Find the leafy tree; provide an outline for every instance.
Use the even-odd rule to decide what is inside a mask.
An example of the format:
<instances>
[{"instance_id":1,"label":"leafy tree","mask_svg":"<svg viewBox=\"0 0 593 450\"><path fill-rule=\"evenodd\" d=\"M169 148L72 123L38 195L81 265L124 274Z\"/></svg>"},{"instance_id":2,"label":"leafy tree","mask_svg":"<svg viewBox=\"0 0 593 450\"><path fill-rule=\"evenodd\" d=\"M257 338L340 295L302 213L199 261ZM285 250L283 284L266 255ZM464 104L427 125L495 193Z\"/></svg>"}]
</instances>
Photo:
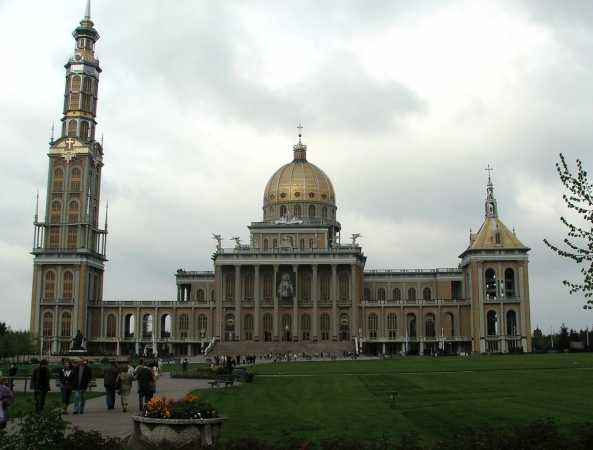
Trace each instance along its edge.
<instances>
[{"instance_id":1,"label":"leafy tree","mask_svg":"<svg viewBox=\"0 0 593 450\"><path fill-rule=\"evenodd\" d=\"M586 264L580 269L584 279L582 284L574 283L566 280L562 283L570 287L570 294L582 291L587 299L584 309L593 309L593 262L593 226L588 229L572 224L564 216L559 219L568 229L568 237L563 240L569 250L563 250L551 244L548 240L544 239L545 244L559 255L573 260L578 264ZM588 176L580 160L576 159L577 169L576 177L572 174L566 163L564 156L560 153L560 163L556 164L557 171L564 186L569 190L570 194L564 194L563 199L568 207L576 211L588 223L593 223L593 193L592 186L588 181ZM587 262L590 267L585 267Z\"/></svg>"},{"instance_id":2,"label":"leafy tree","mask_svg":"<svg viewBox=\"0 0 593 450\"><path fill-rule=\"evenodd\" d=\"M559 332L557 336L556 342L557 342L560 350L562 350L569 349L570 345L570 337L568 329L563 323L562 325Z\"/></svg>"}]
</instances>

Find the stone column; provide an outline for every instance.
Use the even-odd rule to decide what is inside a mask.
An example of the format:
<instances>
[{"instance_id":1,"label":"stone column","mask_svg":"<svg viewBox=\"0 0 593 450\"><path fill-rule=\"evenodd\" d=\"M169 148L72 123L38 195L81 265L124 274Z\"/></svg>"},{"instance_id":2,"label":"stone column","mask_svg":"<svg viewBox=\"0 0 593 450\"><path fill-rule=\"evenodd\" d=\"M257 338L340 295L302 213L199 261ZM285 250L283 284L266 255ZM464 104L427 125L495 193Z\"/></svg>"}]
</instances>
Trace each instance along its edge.
<instances>
[{"instance_id":1,"label":"stone column","mask_svg":"<svg viewBox=\"0 0 593 450\"><path fill-rule=\"evenodd\" d=\"M222 290L223 282L223 272L221 266L215 266L215 293L216 315L216 321L215 326L218 332L218 336L221 341L223 340L224 328L222 321L223 321L222 300L223 294ZM215 331L213 328L213 334Z\"/></svg>"},{"instance_id":2,"label":"stone column","mask_svg":"<svg viewBox=\"0 0 593 450\"><path fill-rule=\"evenodd\" d=\"M337 264L332 264L332 270L331 289L330 293L332 301L332 341L336 342L338 339L338 314L337 303L338 299L337 276Z\"/></svg>"},{"instance_id":3,"label":"stone column","mask_svg":"<svg viewBox=\"0 0 593 450\"><path fill-rule=\"evenodd\" d=\"M278 304L279 300L277 296L276 285L277 275L278 277L279 266L274 264L273 289L274 293L272 298L274 299L273 323L273 342L278 342L279 338L279 332L278 334L279 326L279 309Z\"/></svg>"},{"instance_id":4,"label":"stone column","mask_svg":"<svg viewBox=\"0 0 593 450\"><path fill-rule=\"evenodd\" d=\"M299 284L298 282L299 278L298 269L298 265L293 265L293 270L295 273L295 284L294 291L295 289L295 294L293 298L293 320L291 333L292 333L292 342L298 342L299 331L298 302Z\"/></svg>"},{"instance_id":5,"label":"stone column","mask_svg":"<svg viewBox=\"0 0 593 450\"><path fill-rule=\"evenodd\" d=\"M354 336L358 336L358 330L359 326L358 321L358 306L357 283L357 277L356 264L351 264L351 291L350 295L351 303L351 309L352 313L350 323L350 337L352 340Z\"/></svg>"},{"instance_id":6,"label":"stone column","mask_svg":"<svg viewBox=\"0 0 593 450\"><path fill-rule=\"evenodd\" d=\"M255 304L254 321L254 342L259 342L260 322L260 266L256 264L254 267L255 268L254 283L254 300Z\"/></svg>"},{"instance_id":7,"label":"stone column","mask_svg":"<svg viewBox=\"0 0 593 450\"><path fill-rule=\"evenodd\" d=\"M241 279L241 265L235 265L235 328L235 336L234 341L241 341Z\"/></svg>"},{"instance_id":8,"label":"stone column","mask_svg":"<svg viewBox=\"0 0 593 450\"><path fill-rule=\"evenodd\" d=\"M312 268L312 284L311 291L313 307L312 328L311 330L312 334L312 341L317 343L318 339L318 304L317 306L318 291L317 287L318 285L318 275L317 271L318 265L313 263Z\"/></svg>"}]
</instances>

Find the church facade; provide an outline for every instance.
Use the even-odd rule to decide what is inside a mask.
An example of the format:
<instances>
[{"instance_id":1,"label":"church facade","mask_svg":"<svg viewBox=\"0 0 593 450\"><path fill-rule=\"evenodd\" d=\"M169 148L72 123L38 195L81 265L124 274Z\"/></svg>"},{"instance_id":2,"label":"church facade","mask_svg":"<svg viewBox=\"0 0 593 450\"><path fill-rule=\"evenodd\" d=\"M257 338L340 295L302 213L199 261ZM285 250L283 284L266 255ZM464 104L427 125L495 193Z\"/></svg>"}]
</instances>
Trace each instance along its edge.
<instances>
[{"instance_id":1,"label":"church facade","mask_svg":"<svg viewBox=\"0 0 593 450\"><path fill-rule=\"evenodd\" d=\"M73 33L77 48L67 64L64 111L60 137L50 142L47 198L44 219L35 216L34 267L30 330L43 337L43 352L66 355L80 329L86 350L94 354L137 354L153 352L186 356L208 353L252 354L276 352L340 354L344 353L425 355L440 351L461 353L531 350L528 262L528 248L500 221L491 178L487 182L484 223L461 254L458 268L365 270L366 257L357 241L361 234L342 238L333 183L323 170L308 161L307 148L300 138L292 150L292 160L278 169L264 187L261 220L250 224L248 244L235 237L231 248L222 248L223 237L214 234L213 271L176 271L176 299L169 301L104 301L102 291L106 257L107 219L103 228L98 225L103 147L95 138L97 93L101 70L93 52L99 36L90 17L90 0L84 18Z\"/></svg>"}]
</instances>

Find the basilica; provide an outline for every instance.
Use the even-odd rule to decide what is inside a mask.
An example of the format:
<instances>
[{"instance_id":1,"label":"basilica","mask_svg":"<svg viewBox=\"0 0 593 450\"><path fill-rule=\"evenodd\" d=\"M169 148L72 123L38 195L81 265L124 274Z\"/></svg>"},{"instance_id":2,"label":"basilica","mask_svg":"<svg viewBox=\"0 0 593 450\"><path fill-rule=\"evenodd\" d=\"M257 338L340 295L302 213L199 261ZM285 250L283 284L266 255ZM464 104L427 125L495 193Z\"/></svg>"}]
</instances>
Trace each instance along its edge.
<instances>
[{"instance_id":1,"label":"basilica","mask_svg":"<svg viewBox=\"0 0 593 450\"><path fill-rule=\"evenodd\" d=\"M169 301L109 301L103 299L103 275L105 270L107 227L98 223L104 151L95 134L98 84L101 69L94 49L99 36L91 19L89 0L84 17L73 33L77 47L65 66L64 112L58 138L50 140L47 194L44 217L34 217L34 261L30 330L42 337L45 354L69 354L75 334L84 336L83 347L89 354L128 355L155 353L189 357L201 354L252 354L284 352L304 354L426 355L436 353L506 352L531 350L528 262L529 249L500 221L491 176L487 178L483 224L477 233L470 233L468 246L460 251L458 268L365 270L366 257L357 241L361 235L342 236L334 187L327 173L309 161L310 153L299 132L298 142L285 152L287 162L271 175L263 188L261 220L249 223L249 243L237 238L229 249L222 246L223 237L214 234L213 271L176 271L176 298Z\"/></svg>"}]
</instances>

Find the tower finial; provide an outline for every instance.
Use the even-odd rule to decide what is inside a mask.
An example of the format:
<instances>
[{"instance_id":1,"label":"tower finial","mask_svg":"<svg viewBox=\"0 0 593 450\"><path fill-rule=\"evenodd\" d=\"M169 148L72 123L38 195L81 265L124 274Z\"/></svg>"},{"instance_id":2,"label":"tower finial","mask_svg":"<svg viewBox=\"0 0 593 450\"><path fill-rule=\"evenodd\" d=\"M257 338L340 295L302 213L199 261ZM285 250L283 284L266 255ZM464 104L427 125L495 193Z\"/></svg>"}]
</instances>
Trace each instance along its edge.
<instances>
[{"instance_id":1,"label":"tower finial","mask_svg":"<svg viewBox=\"0 0 593 450\"><path fill-rule=\"evenodd\" d=\"M51 134L50 143L53 143L54 141L54 126L55 124L56 123L52 122L52 129Z\"/></svg>"},{"instance_id":2,"label":"tower finial","mask_svg":"<svg viewBox=\"0 0 593 450\"><path fill-rule=\"evenodd\" d=\"M87 0L86 8L85 10L85 14L84 18L87 20L90 20L91 18L91 0Z\"/></svg>"},{"instance_id":3,"label":"tower finial","mask_svg":"<svg viewBox=\"0 0 593 450\"><path fill-rule=\"evenodd\" d=\"M294 157L294 161L301 160L305 160L306 162L306 154L307 146L303 144L302 145L301 138L302 136L301 131L303 127L299 122L299 124L297 128L299 129L299 135L298 133L299 140L297 144L293 145Z\"/></svg>"},{"instance_id":4,"label":"tower finial","mask_svg":"<svg viewBox=\"0 0 593 450\"><path fill-rule=\"evenodd\" d=\"M303 127L302 126L300 122L299 125L297 128L299 129L299 133L298 135L299 139L299 143L301 143L301 138L302 136L301 131Z\"/></svg>"},{"instance_id":5,"label":"tower finial","mask_svg":"<svg viewBox=\"0 0 593 450\"><path fill-rule=\"evenodd\" d=\"M485 201L485 218L494 218L498 217L497 208L497 203L494 197L493 192L493 185L490 173L493 169L488 165L486 169L488 172L487 193L487 197Z\"/></svg>"},{"instance_id":6,"label":"tower finial","mask_svg":"<svg viewBox=\"0 0 593 450\"><path fill-rule=\"evenodd\" d=\"M107 231L108 227L108 199L106 203L105 221L105 231Z\"/></svg>"}]
</instances>

